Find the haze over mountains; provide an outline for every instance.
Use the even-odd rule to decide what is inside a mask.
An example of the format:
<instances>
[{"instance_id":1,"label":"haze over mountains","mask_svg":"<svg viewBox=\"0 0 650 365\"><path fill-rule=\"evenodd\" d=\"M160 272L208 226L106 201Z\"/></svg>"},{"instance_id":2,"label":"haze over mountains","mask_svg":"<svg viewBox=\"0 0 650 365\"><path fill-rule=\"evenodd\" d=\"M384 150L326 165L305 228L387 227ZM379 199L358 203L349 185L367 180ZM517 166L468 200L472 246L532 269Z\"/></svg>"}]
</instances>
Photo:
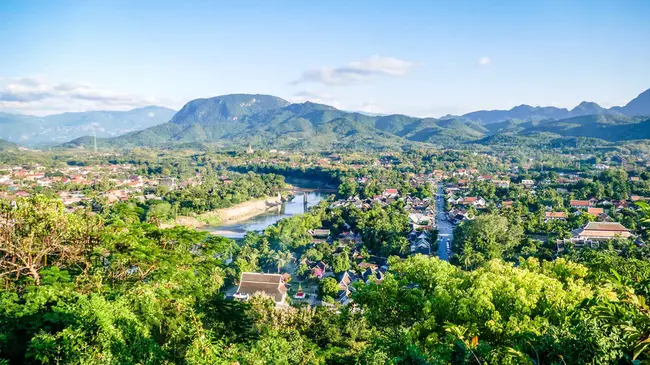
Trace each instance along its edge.
<instances>
[{"instance_id":1,"label":"haze over mountains","mask_svg":"<svg viewBox=\"0 0 650 365\"><path fill-rule=\"evenodd\" d=\"M64 113L41 117L17 114L12 114L0 112L0 138L23 145L32 146L43 144L60 144L82 136L95 135L99 137L111 137L157 125L169 121L176 111L171 109L157 106L149 106L128 111L97 111Z\"/></svg>"},{"instance_id":2,"label":"haze over mountains","mask_svg":"<svg viewBox=\"0 0 650 365\"><path fill-rule=\"evenodd\" d=\"M25 145L58 144L73 140L63 145L68 147L91 146L93 141L92 134L97 134L100 146L123 147L147 146L151 147L211 144L220 147L239 147L251 144L257 147L296 148L356 148L393 147L416 143L427 143L446 146L469 142L488 143L507 140L520 141L532 136L545 138L584 137L613 141L650 138L650 89L624 106L606 109L593 102L583 102L571 110L563 108L521 105L508 110L475 111L461 116L447 116L440 118L419 118L402 115L370 115L363 113L343 111L330 106L309 102L294 104L275 96L255 94L235 94L192 100L176 113L170 109L154 106L123 112L102 111L79 113L66 113L44 117L0 113L0 138Z\"/></svg>"}]
</instances>

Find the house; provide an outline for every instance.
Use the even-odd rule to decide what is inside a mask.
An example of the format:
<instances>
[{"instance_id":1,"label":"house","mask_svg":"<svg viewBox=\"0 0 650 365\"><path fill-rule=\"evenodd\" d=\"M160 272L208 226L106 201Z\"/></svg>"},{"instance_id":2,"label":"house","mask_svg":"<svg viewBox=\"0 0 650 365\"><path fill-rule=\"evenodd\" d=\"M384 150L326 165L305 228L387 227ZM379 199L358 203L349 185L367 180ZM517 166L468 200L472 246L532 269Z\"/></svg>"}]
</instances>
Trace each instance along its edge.
<instances>
[{"instance_id":1,"label":"house","mask_svg":"<svg viewBox=\"0 0 650 365\"><path fill-rule=\"evenodd\" d=\"M521 181L521 184L528 188L533 187L535 183L534 180L526 179L525 179Z\"/></svg>"},{"instance_id":2,"label":"house","mask_svg":"<svg viewBox=\"0 0 650 365\"><path fill-rule=\"evenodd\" d=\"M463 221L471 219L471 218L468 212L463 209L452 209L448 214L449 219L453 224L457 224Z\"/></svg>"},{"instance_id":3,"label":"house","mask_svg":"<svg viewBox=\"0 0 650 365\"><path fill-rule=\"evenodd\" d=\"M509 188L510 184L510 182L506 180L492 180L492 184L493 183L499 188Z\"/></svg>"},{"instance_id":4,"label":"house","mask_svg":"<svg viewBox=\"0 0 650 365\"><path fill-rule=\"evenodd\" d=\"M418 253L422 254L429 255L431 246L429 238L429 234L425 231L421 231L418 235L411 240L411 244L410 248L411 254L418 254Z\"/></svg>"},{"instance_id":5,"label":"house","mask_svg":"<svg viewBox=\"0 0 650 365\"><path fill-rule=\"evenodd\" d=\"M408 217L412 225L427 225L431 224L433 220L433 216L429 215L430 214L416 213L409 213Z\"/></svg>"},{"instance_id":6,"label":"house","mask_svg":"<svg viewBox=\"0 0 650 365\"><path fill-rule=\"evenodd\" d=\"M462 204L467 205L472 205L478 208L479 207L483 207L486 205L486 201L483 198L479 197L465 197L462 203Z\"/></svg>"},{"instance_id":7,"label":"house","mask_svg":"<svg viewBox=\"0 0 650 365\"><path fill-rule=\"evenodd\" d=\"M390 198L395 198L399 195L398 190L399 189L395 189L391 188L392 189L385 189L382 195L385 197Z\"/></svg>"},{"instance_id":8,"label":"house","mask_svg":"<svg viewBox=\"0 0 650 365\"><path fill-rule=\"evenodd\" d=\"M635 202L643 200L645 200L645 198L637 195L634 195L630 196L630 201Z\"/></svg>"},{"instance_id":9,"label":"house","mask_svg":"<svg viewBox=\"0 0 650 365\"><path fill-rule=\"evenodd\" d=\"M545 212L545 222L556 220L566 221L567 215L565 212Z\"/></svg>"},{"instance_id":10,"label":"house","mask_svg":"<svg viewBox=\"0 0 650 365\"><path fill-rule=\"evenodd\" d=\"M452 196L450 196L447 200L448 203L452 205L454 205L463 204L464 200L464 198L460 197L456 198Z\"/></svg>"},{"instance_id":11,"label":"house","mask_svg":"<svg viewBox=\"0 0 650 365\"><path fill-rule=\"evenodd\" d=\"M352 283L358 280L359 278L354 273L354 272L348 270L340 274L339 275L337 279L338 279L338 285L340 290L347 290L351 287Z\"/></svg>"},{"instance_id":12,"label":"house","mask_svg":"<svg viewBox=\"0 0 650 365\"><path fill-rule=\"evenodd\" d=\"M615 210L618 211L622 209L628 208L629 206L628 202L623 200L618 201L614 200L616 201L612 201L612 205L613 205Z\"/></svg>"},{"instance_id":13,"label":"house","mask_svg":"<svg viewBox=\"0 0 650 365\"><path fill-rule=\"evenodd\" d=\"M577 231L575 235L580 240L603 241L619 237L622 238L631 238L633 235L628 229L618 222L589 222L585 227Z\"/></svg>"},{"instance_id":14,"label":"house","mask_svg":"<svg viewBox=\"0 0 650 365\"><path fill-rule=\"evenodd\" d=\"M587 200L572 200L570 201L570 205L572 208L581 209L585 209L591 206L590 202Z\"/></svg>"},{"instance_id":15,"label":"house","mask_svg":"<svg viewBox=\"0 0 650 365\"><path fill-rule=\"evenodd\" d=\"M613 219L606 214L607 213L602 213L597 216L597 220L601 222L613 222Z\"/></svg>"},{"instance_id":16,"label":"house","mask_svg":"<svg viewBox=\"0 0 650 365\"><path fill-rule=\"evenodd\" d=\"M594 167L595 169L600 170L604 170L609 169L609 166L604 164L595 164Z\"/></svg>"},{"instance_id":17,"label":"house","mask_svg":"<svg viewBox=\"0 0 650 365\"><path fill-rule=\"evenodd\" d=\"M587 214L589 214L594 216L598 216L602 214L604 214L604 209L602 208L589 207L587 210Z\"/></svg>"},{"instance_id":18,"label":"house","mask_svg":"<svg viewBox=\"0 0 650 365\"><path fill-rule=\"evenodd\" d=\"M384 279L384 273L379 269L373 269L369 267L363 272L361 276L363 280L365 283L369 283L373 282L377 284L381 283Z\"/></svg>"},{"instance_id":19,"label":"house","mask_svg":"<svg viewBox=\"0 0 650 365\"><path fill-rule=\"evenodd\" d=\"M362 239L360 234L349 231L350 232L343 232L339 237L339 243L345 245L356 245L362 243Z\"/></svg>"},{"instance_id":20,"label":"house","mask_svg":"<svg viewBox=\"0 0 650 365\"><path fill-rule=\"evenodd\" d=\"M286 297L287 290L280 274L269 274L244 272L241 276L240 283L234 297L241 300L248 300L253 295L258 293L270 297L278 305L283 303Z\"/></svg>"},{"instance_id":21,"label":"house","mask_svg":"<svg viewBox=\"0 0 650 365\"><path fill-rule=\"evenodd\" d=\"M309 231L309 232L312 237L312 243L316 243L327 242L328 239L330 234L330 230L326 229L314 229Z\"/></svg>"},{"instance_id":22,"label":"house","mask_svg":"<svg viewBox=\"0 0 650 365\"><path fill-rule=\"evenodd\" d=\"M301 260L301 264L303 263L308 267L310 271L313 276L320 279L323 278L326 272L327 268L327 264L326 264L322 261L316 262L312 262L306 259Z\"/></svg>"}]
</instances>

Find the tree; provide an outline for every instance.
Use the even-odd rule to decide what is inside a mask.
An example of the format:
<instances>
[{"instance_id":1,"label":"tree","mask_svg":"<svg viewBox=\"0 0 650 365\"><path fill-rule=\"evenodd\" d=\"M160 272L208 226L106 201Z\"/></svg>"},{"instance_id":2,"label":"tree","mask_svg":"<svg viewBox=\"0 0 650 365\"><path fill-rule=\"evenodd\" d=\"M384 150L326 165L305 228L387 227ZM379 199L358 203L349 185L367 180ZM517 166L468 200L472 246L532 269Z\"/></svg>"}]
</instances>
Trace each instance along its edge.
<instances>
[{"instance_id":1,"label":"tree","mask_svg":"<svg viewBox=\"0 0 650 365\"><path fill-rule=\"evenodd\" d=\"M336 297L339 289L337 281L331 277L327 277L322 280L319 284L319 297L324 300L330 300Z\"/></svg>"},{"instance_id":2,"label":"tree","mask_svg":"<svg viewBox=\"0 0 650 365\"><path fill-rule=\"evenodd\" d=\"M273 251L275 252L271 255L271 259L278 273L280 272L280 269L290 262L294 260L294 257L292 253L288 251Z\"/></svg>"},{"instance_id":3,"label":"tree","mask_svg":"<svg viewBox=\"0 0 650 365\"><path fill-rule=\"evenodd\" d=\"M350 260L348 255L345 251L333 257L335 258L333 260L332 266L333 272L337 274L346 271L350 268Z\"/></svg>"},{"instance_id":4,"label":"tree","mask_svg":"<svg viewBox=\"0 0 650 365\"><path fill-rule=\"evenodd\" d=\"M523 236L523 231L520 226L509 223L507 218L493 214L476 216L476 219L463 222L454 232L454 239L452 247L456 257L456 261L461 263L468 268L473 268L487 261L497 258L512 257L513 249L520 243Z\"/></svg>"},{"instance_id":5,"label":"tree","mask_svg":"<svg viewBox=\"0 0 650 365\"><path fill-rule=\"evenodd\" d=\"M158 226L164 221L171 217L172 206L168 203L164 201L154 201L148 208L146 214L146 221L156 224Z\"/></svg>"},{"instance_id":6,"label":"tree","mask_svg":"<svg viewBox=\"0 0 650 365\"><path fill-rule=\"evenodd\" d=\"M37 285L41 282L39 272L45 266L54 266L58 267L87 261L84 254L91 250L97 239L101 224L95 217L84 214L64 214L62 202L38 195L27 199L18 199L14 206L6 201L0 201L0 257L0 277L6 277L12 275L17 279L22 275L29 275Z\"/></svg>"}]
</instances>

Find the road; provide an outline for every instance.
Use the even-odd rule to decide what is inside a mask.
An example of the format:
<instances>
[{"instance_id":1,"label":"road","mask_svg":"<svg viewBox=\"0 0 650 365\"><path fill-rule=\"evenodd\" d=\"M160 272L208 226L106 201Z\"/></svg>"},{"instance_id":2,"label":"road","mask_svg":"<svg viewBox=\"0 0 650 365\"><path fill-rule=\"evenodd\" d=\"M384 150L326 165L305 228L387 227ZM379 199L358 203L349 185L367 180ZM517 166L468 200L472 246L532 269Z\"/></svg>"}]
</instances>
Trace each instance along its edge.
<instances>
[{"instance_id":1,"label":"road","mask_svg":"<svg viewBox=\"0 0 650 365\"><path fill-rule=\"evenodd\" d=\"M449 243L449 251L451 248L451 243L453 240L453 226L447 218L444 210L445 200L442 184L438 184L438 187L436 197L436 223L438 231L438 257L443 260L449 261L449 252L447 246Z\"/></svg>"}]
</instances>

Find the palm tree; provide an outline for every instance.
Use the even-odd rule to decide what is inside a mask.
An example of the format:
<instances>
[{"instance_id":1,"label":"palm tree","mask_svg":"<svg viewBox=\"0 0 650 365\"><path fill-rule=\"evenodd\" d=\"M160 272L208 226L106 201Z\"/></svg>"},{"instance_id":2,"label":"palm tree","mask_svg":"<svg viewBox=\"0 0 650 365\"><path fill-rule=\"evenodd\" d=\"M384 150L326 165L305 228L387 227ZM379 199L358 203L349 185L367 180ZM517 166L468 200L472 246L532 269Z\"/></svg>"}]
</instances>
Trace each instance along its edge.
<instances>
[{"instance_id":1,"label":"palm tree","mask_svg":"<svg viewBox=\"0 0 650 365\"><path fill-rule=\"evenodd\" d=\"M272 255L272 259L275 264L275 265L279 274L281 268L285 266L288 263L294 260L294 257L292 253L288 251L277 251Z\"/></svg>"},{"instance_id":2,"label":"palm tree","mask_svg":"<svg viewBox=\"0 0 650 365\"><path fill-rule=\"evenodd\" d=\"M639 208L639 210L642 214L643 218L640 220L644 225L650 224L650 204L644 201L640 201L642 202L637 202L636 204Z\"/></svg>"}]
</instances>

